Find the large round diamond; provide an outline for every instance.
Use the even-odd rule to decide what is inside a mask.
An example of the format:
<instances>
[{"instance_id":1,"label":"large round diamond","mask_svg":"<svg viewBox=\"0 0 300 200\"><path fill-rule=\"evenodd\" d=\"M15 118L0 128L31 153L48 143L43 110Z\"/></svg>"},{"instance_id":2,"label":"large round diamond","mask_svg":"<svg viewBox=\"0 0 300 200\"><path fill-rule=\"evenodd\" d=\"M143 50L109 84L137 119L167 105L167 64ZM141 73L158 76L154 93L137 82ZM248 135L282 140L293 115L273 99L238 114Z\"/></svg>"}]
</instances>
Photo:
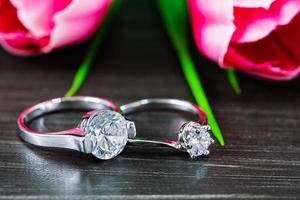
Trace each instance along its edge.
<instances>
[{"instance_id":1,"label":"large round diamond","mask_svg":"<svg viewBox=\"0 0 300 200\"><path fill-rule=\"evenodd\" d=\"M189 122L182 127L179 134L179 140L181 144L181 145L190 155L193 158L203 155L207 155L209 154L209 150L208 149L211 144L214 141L211 137L209 132L210 128L208 125L200 125L199 123L193 122Z\"/></svg>"},{"instance_id":2,"label":"large round diamond","mask_svg":"<svg viewBox=\"0 0 300 200\"><path fill-rule=\"evenodd\" d=\"M90 152L98 158L103 159L110 159L118 155L124 148L127 142L128 138L128 131L127 127L128 121L120 114L116 112L108 110L97 110L92 113L88 119L83 122L83 129L86 134L85 139L86 149L90 148Z\"/></svg>"}]
</instances>

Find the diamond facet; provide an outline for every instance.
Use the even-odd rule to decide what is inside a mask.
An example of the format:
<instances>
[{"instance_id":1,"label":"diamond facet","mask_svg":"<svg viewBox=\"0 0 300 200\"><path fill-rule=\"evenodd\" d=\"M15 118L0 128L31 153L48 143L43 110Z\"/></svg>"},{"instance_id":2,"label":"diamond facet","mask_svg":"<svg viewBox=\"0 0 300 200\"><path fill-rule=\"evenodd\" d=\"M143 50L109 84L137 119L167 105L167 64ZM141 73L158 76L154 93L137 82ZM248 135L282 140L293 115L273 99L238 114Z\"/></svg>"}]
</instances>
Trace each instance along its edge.
<instances>
[{"instance_id":1,"label":"diamond facet","mask_svg":"<svg viewBox=\"0 0 300 200\"><path fill-rule=\"evenodd\" d=\"M130 127L134 126L133 122L128 121L119 113L114 111L108 110L96 110L91 113L88 118L83 120L81 124L81 128L85 133L85 146L86 152L92 153L95 157L106 160L106 159L110 159L118 155L124 148L127 142L128 138L128 134Z\"/></svg>"},{"instance_id":2,"label":"diamond facet","mask_svg":"<svg viewBox=\"0 0 300 200\"><path fill-rule=\"evenodd\" d=\"M188 123L187 123L182 126L180 130L178 139L180 144L183 149L189 153L192 158L203 155L208 155L209 153L208 147L209 149L209 147L214 141L211 137L209 132L210 128L208 125L201 125L198 123L192 121Z\"/></svg>"}]
</instances>

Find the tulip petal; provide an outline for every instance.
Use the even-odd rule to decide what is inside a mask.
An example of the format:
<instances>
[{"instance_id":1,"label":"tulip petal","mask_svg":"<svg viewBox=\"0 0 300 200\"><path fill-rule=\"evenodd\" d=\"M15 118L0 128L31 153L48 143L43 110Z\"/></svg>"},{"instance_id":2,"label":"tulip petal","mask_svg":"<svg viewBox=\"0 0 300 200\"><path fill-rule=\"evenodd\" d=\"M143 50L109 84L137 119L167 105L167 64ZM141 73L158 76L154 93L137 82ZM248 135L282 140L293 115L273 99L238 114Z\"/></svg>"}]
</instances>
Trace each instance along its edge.
<instances>
[{"instance_id":1,"label":"tulip petal","mask_svg":"<svg viewBox=\"0 0 300 200\"><path fill-rule=\"evenodd\" d=\"M188 6L190 11L193 28L193 33L198 49L205 55L209 58L218 62L222 66L223 64L224 56L227 51L230 40L235 29L233 22L233 4L232 0L227 0L223 1L217 0L188 0Z\"/></svg>"},{"instance_id":2,"label":"tulip petal","mask_svg":"<svg viewBox=\"0 0 300 200\"><path fill-rule=\"evenodd\" d=\"M300 13L287 25L279 27L266 37L260 40L255 42L245 43L242 44L238 43L231 44L228 52L225 57L225 65L232 66L243 71L262 77L277 80L288 80L293 78L297 76L300 72L300 36Z\"/></svg>"},{"instance_id":3,"label":"tulip petal","mask_svg":"<svg viewBox=\"0 0 300 200\"><path fill-rule=\"evenodd\" d=\"M3 47L8 51L14 54L23 55L30 55L39 53L40 45L45 45L45 38L37 39L33 38L28 32L28 31L22 24L19 20L17 14L17 10L8 0L0 2L0 42Z\"/></svg>"},{"instance_id":4,"label":"tulip petal","mask_svg":"<svg viewBox=\"0 0 300 200\"><path fill-rule=\"evenodd\" d=\"M300 9L300 1L290 0L277 0L267 9L260 8L236 7L234 9L234 13L235 19L234 23L237 28L233 36L232 41L238 43L251 42L259 40L271 33L278 26L286 25L299 13Z\"/></svg>"},{"instance_id":5,"label":"tulip petal","mask_svg":"<svg viewBox=\"0 0 300 200\"><path fill-rule=\"evenodd\" d=\"M49 45L44 48L43 51L46 52L50 51L54 48L58 48L70 44L74 44L86 39L94 33L103 19L112 1L110 0L95 0L91 1L81 0L73 0L68 7L54 15L54 26L50 38Z\"/></svg>"},{"instance_id":6,"label":"tulip petal","mask_svg":"<svg viewBox=\"0 0 300 200\"><path fill-rule=\"evenodd\" d=\"M65 8L72 0L10 0L13 5L17 8L17 14L19 19L32 35L36 37L43 37L49 35L54 24L52 20L54 14Z\"/></svg>"},{"instance_id":7,"label":"tulip petal","mask_svg":"<svg viewBox=\"0 0 300 200\"><path fill-rule=\"evenodd\" d=\"M3 47L8 51L14 54L25 56L34 55L36 55L41 53L41 48L47 44L49 40L48 37L41 38L37 39L32 37L31 35L26 33L21 32L19 33L14 33L9 34L9 37L2 38L0 41Z\"/></svg>"},{"instance_id":8,"label":"tulip petal","mask_svg":"<svg viewBox=\"0 0 300 200\"><path fill-rule=\"evenodd\" d=\"M41 1L37 0L0 0L0 43L4 48L13 53L21 55L33 55L48 52L55 48L64 47L62 46L78 43L87 38L97 29L110 4L111 4L112 0L97 0L93 1L75 0L45 0Z\"/></svg>"},{"instance_id":9,"label":"tulip petal","mask_svg":"<svg viewBox=\"0 0 300 200\"><path fill-rule=\"evenodd\" d=\"M274 1L277 1L275 0L233 0L233 3L235 7L253 8L260 8L269 9L269 8Z\"/></svg>"},{"instance_id":10,"label":"tulip petal","mask_svg":"<svg viewBox=\"0 0 300 200\"><path fill-rule=\"evenodd\" d=\"M6 35L10 33L21 32L26 32L26 30L25 28L19 20L16 14L16 9L10 2L6 0L7 1L1 1L0 4L0 37Z\"/></svg>"}]
</instances>

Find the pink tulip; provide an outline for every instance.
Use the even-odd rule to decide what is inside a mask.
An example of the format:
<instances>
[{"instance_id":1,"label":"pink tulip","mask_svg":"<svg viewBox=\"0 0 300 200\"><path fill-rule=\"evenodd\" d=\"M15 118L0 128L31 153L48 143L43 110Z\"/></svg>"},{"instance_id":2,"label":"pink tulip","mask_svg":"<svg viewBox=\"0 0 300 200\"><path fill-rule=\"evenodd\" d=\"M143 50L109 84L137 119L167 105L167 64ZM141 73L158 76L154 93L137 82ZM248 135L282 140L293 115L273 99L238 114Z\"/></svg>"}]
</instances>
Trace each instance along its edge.
<instances>
[{"instance_id":1,"label":"pink tulip","mask_svg":"<svg viewBox=\"0 0 300 200\"><path fill-rule=\"evenodd\" d=\"M44 53L47 53L55 49L80 42L88 38L95 32L102 21L112 1L113 0L0 0L0 43L5 49L15 54L24 55L32 55Z\"/></svg>"},{"instance_id":2,"label":"pink tulip","mask_svg":"<svg viewBox=\"0 0 300 200\"><path fill-rule=\"evenodd\" d=\"M200 52L209 58L217 62L222 68L232 68L236 69L265 78L280 80L288 80L297 76L300 72L300 0L188 0L188 6L192 22L194 39Z\"/></svg>"}]
</instances>

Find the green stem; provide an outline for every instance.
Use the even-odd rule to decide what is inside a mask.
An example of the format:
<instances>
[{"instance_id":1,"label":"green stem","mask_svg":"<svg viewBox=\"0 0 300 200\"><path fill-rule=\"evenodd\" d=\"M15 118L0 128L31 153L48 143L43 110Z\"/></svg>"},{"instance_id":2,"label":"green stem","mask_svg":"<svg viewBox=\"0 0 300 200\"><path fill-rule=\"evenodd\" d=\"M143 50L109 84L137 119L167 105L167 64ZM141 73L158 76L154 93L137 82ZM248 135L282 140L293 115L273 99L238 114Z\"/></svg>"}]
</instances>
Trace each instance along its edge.
<instances>
[{"instance_id":1,"label":"green stem","mask_svg":"<svg viewBox=\"0 0 300 200\"><path fill-rule=\"evenodd\" d=\"M91 65L96 55L98 49L103 40L104 36L107 31L108 26L109 26L113 16L116 12L121 2L121 0L114 0L103 22L93 39L87 53L75 74L73 81L71 86L65 95L66 97L73 96L80 88L86 79L87 76Z\"/></svg>"},{"instance_id":2,"label":"green stem","mask_svg":"<svg viewBox=\"0 0 300 200\"><path fill-rule=\"evenodd\" d=\"M177 53L184 75L195 99L197 103L206 113L209 125L212 127L212 131L216 139L217 139L221 146L224 146L224 140L220 129L210 106L199 77L191 56L188 49L187 33L188 31L188 17L186 5L184 0L158 0L157 2L168 33Z\"/></svg>"},{"instance_id":3,"label":"green stem","mask_svg":"<svg viewBox=\"0 0 300 200\"><path fill-rule=\"evenodd\" d=\"M235 72L235 70L231 69L227 69L229 70L226 70L228 80L231 86L237 95L240 95L241 93L241 88L240 88L237 76Z\"/></svg>"}]
</instances>

